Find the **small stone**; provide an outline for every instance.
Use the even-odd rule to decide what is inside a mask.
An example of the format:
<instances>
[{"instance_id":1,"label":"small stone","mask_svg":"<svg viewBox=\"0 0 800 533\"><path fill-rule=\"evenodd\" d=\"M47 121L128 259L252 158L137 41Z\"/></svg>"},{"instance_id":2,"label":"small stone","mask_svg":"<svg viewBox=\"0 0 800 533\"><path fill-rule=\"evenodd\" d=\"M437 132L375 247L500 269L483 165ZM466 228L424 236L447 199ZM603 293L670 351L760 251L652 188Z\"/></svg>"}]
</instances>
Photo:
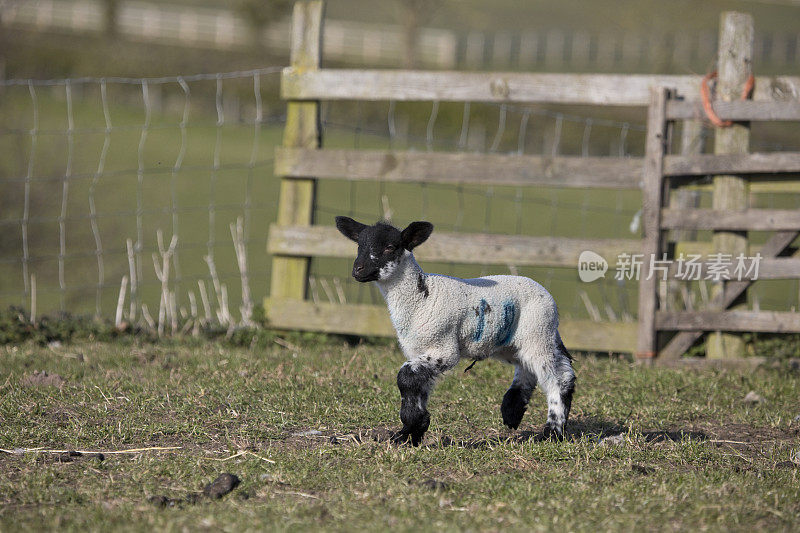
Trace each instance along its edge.
<instances>
[{"instance_id":1,"label":"small stone","mask_svg":"<svg viewBox=\"0 0 800 533\"><path fill-rule=\"evenodd\" d=\"M305 430L307 431L303 431L292 433L292 436L306 437L309 436L317 436L322 434L322 432L318 430Z\"/></svg>"},{"instance_id":2,"label":"small stone","mask_svg":"<svg viewBox=\"0 0 800 533\"><path fill-rule=\"evenodd\" d=\"M766 402L766 399L754 391L749 391L743 400L744 403L753 404L761 404Z\"/></svg>"},{"instance_id":3,"label":"small stone","mask_svg":"<svg viewBox=\"0 0 800 533\"><path fill-rule=\"evenodd\" d=\"M624 433L610 436L601 439L600 444L606 446L614 446L623 445L625 441Z\"/></svg>"},{"instance_id":4,"label":"small stone","mask_svg":"<svg viewBox=\"0 0 800 533\"><path fill-rule=\"evenodd\" d=\"M794 416L793 423L798 424L800 424L800 415Z\"/></svg>"},{"instance_id":5,"label":"small stone","mask_svg":"<svg viewBox=\"0 0 800 533\"><path fill-rule=\"evenodd\" d=\"M796 450L792 455L790 459L794 463L798 465L800 465L800 450Z\"/></svg>"},{"instance_id":6,"label":"small stone","mask_svg":"<svg viewBox=\"0 0 800 533\"><path fill-rule=\"evenodd\" d=\"M218 499L230 492L239 485L240 480L236 475L228 473L222 473L211 483L207 485L203 490L204 495L212 499Z\"/></svg>"}]
</instances>

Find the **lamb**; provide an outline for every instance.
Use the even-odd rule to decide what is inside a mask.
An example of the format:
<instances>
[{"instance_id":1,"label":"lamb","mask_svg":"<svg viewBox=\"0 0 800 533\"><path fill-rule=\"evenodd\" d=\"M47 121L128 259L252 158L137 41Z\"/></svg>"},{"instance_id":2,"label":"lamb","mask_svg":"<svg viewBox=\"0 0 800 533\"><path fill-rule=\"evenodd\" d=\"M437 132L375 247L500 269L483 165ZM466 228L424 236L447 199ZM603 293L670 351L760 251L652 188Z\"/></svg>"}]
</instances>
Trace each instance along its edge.
<instances>
[{"instance_id":1,"label":"lamb","mask_svg":"<svg viewBox=\"0 0 800 533\"><path fill-rule=\"evenodd\" d=\"M554 299L544 287L527 277L502 275L463 279L424 272L414 258L413 249L427 240L434 226L427 222L413 222L401 231L384 221L369 226L342 215L336 218L337 229L346 237L359 244L351 275L359 282L376 282L386 302L400 346L407 360L398 371L397 383L401 396L400 417L404 427L392 436L394 443L419 445L430 424L427 401L437 379L464 358L475 361L492 358L515 365L514 378L502 401L501 412L504 424L517 430L537 382L548 400L548 417L545 428L545 437L562 439L571 404L575 383L572 359L562 342L558 329L558 314Z\"/></svg>"}]
</instances>

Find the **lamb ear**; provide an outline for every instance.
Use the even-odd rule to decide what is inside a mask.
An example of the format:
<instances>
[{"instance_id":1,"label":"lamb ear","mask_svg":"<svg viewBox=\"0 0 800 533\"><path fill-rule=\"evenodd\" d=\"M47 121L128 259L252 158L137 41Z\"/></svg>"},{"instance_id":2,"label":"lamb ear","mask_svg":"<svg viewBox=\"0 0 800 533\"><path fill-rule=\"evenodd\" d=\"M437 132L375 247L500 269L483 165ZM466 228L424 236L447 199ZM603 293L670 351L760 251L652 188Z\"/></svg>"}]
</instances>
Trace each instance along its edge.
<instances>
[{"instance_id":1,"label":"lamb ear","mask_svg":"<svg viewBox=\"0 0 800 533\"><path fill-rule=\"evenodd\" d=\"M422 221L413 222L402 231L402 241L405 248L410 251L427 240L433 231L434 227L431 223Z\"/></svg>"},{"instance_id":2,"label":"lamb ear","mask_svg":"<svg viewBox=\"0 0 800 533\"><path fill-rule=\"evenodd\" d=\"M367 226L354 220L351 218L343 216L337 216L335 219L337 228L344 236L353 241L358 242L359 235Z\"/></svg>"}]
</instances>

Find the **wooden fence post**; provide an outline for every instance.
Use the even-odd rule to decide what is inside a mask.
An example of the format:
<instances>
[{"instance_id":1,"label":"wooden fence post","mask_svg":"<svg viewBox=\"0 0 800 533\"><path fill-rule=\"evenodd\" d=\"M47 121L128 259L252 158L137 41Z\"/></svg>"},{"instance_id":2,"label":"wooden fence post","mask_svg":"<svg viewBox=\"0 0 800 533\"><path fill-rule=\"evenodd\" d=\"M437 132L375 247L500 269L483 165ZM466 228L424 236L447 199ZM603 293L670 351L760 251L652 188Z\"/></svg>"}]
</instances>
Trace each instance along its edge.
<instances>
[{"instance_id":1,"label":"wooden fence post","mask_svg":"<svg viewBox=\"0 0 800 533\"><path fill-rule=\"evenodd\" d=\"M294 71L305 72L319 69L322 44L322 21L324 4L321 0L295 2L292 23L290 66ZM308 226L312 224L315 189L316 183L314 178L290 178L284 177L281 182L277 219L278 226ZM290 148L319 148L321 144L319 101L290 101L287 105L287 116L282 146ZM292 257L275 255L272 264L270 298L304 299L305 294L310 257Z\"/></svg>"},{"instance_id":2,"label":"wooden fence post","mask_svg":"<svg viewBox=\"0 0 800 533\"><path fill-rule=\"evenodd\" d=\"M721 15L718 60L718 73L717 94L719 101L733 101L740 99L743 88L752 72L754 29L752 16L746 13L726 12ZM724 175L714 177L712 203L713 209L737 211L747 208L749 192L748 180L741 176ZM749 123L736 123L727 128L716 128L714 154L736 154L749 152ZM722 332L713 332L707 338L707 358L728 358L743 356L744 344L741 336ZM713 234L713 249L715 253L738 255L748 253L747 232L718 231ZM746 308L746 292L731 306L731 310ZM724 283L720 283L711 290L714 296L724 292Z\"/></svg>"},{"instance_id":3,"label":"wooden fence post","mask_svg":"<svg viewBox=\"0 0 800 533\"><path fill-rule=\"evenodd\" d=\"M657 347L657 339L655 324L657 276L649 276L651 258L659 259L662 248L660 225L661 211L664 194L663 162L668 140L668 131L666 117L666 103L670 93L668 89L661 87L656 87L651 90L650 104L648 108L646 150L644 162L642 198L643 202L642 217L644 236L642 249L643 259L640 274L638 304L638 340L636 357L640 359L650 359L654 357Z\"/></svg>"},{"instance_id":4,"label":"wooden fence post","mask_svg":"<svg viewBox=\"0 0 800 533\"><path fill-rule=\"evenodd\" d=\"M683 121L681 138L681 155L697 155L702 153L704 143L703 136L703 126L702 121L695 119L692 119ZM699 191L685 187L677 188L674 208L687 209L693 209L699 207ZM675 233L675 242L696 240L697 236L696 230L677 230Z\"/></svg>"}]
</instances>

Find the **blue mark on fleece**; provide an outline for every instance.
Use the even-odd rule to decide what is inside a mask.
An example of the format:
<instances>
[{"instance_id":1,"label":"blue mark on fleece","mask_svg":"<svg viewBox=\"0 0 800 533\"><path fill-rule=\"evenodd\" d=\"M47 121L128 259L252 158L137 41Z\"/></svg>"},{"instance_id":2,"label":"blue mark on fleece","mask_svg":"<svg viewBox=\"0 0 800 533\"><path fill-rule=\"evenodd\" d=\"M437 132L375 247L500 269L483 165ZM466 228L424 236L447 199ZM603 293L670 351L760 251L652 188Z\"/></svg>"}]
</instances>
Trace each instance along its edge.
<instances>
[{"instance_id":1,"label":"blue mark on fleece","mask_svg":"<svg viewBox=\"0 0 800 533\"><path fill-rule=\"evenodd\" d=\"M485 326L485 314L488 307L488 304L485 299L481 299L480 304L475 310L477 317L477 323L475 332L472 339L476 342L480 341L483 335L484 330Z\"/></svg>"},{"instance_id":2,"label":"blue mark on fleece","mask_svg":"<svg viewBox=\"0 0 800 533\"><path fill-rule=\"evenodd\" d=\"M496 335L495 344L498 346L505 346L509 344L515 332L516 326L516 307L514 303L510 301L506 301L503 305L503 310L502 321Z\"/></svg>"}]
</instances>

